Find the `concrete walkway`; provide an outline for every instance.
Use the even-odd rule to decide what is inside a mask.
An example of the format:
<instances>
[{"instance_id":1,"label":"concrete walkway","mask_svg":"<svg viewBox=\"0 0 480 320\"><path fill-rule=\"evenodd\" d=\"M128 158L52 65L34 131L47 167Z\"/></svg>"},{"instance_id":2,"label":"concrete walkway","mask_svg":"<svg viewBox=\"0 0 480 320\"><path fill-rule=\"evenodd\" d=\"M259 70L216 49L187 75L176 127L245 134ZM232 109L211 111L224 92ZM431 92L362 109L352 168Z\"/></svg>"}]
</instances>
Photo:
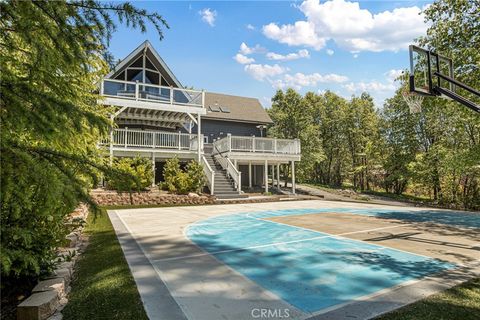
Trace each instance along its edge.
<instances>
[{"instance_id":1,"label":"concrete walkway","mask_svg":"<svg viewBox=\"0 0 480 320\"><path fill-rule=\"evenodd\" d=\"M365 319L394 309L461 282L474 275L472 268L431 277L384 291L349 303L315 313L306 313L296 308L218 260L213 256L201 250L185 236L186 228L192 223L216 216L244 212L286 209L315 208L374 208L397 209L399 208L369 204L311 200L304 201L204 206L114 210L108 212L135 280L149 319L197 319L202 320L259 319L263 310L270 310L270 316L274 311L276 316L268 319L285 319L285 309L288 314L288 319L305 319L313 317L317 319ZM412 210L420 210L415 208L408 208Z\"/></svg>"}]
</instances>

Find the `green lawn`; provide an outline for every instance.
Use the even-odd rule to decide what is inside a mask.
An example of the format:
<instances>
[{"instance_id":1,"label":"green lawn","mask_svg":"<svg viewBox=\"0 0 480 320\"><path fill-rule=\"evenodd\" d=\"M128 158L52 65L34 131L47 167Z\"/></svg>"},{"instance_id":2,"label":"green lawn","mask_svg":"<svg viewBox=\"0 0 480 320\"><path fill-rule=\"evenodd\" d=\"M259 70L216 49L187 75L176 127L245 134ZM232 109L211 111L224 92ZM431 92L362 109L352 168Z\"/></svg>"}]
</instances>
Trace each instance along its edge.
<instances>
[{"instance_id":1,"label":"green lawn","mask_svg":"<svg viewBox=\"0 0 480 320\"><path fill-rule=\"evenodd\" d=\"M69 296L69 302L63 311L64 319L133 319L137 320L148 319L142 305L139 294L110 221L104 209L95 218L93 214L88 217L88 224L85 230L90 237L90 242L86 251L78 262L75 277L72 283L72 290Z\"/></svg>"},{"instance_id":2,"label":"green lawn","mask_svg":"<svg viewBox=\"0 0 480 320\"><path fill-rule=\"evenodd\" d=\"M378 320L416 320L420 319L425 320L476 320L480 319L480 278L477 278L460 285L407 306L375 319Z\"/></svg>"}]
</instances>

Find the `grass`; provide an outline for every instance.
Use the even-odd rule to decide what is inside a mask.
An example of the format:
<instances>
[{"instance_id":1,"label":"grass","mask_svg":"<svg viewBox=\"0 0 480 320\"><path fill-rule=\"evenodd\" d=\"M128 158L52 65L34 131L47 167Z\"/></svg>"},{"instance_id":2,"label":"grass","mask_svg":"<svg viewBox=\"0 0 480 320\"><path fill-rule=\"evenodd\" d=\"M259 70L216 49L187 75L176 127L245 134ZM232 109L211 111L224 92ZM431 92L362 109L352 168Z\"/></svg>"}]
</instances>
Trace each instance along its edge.
<instances>
[{"instance_id":1,"label":"grass","mask_svg":"<svg viewBox=\"0 0 480 320\"><path fill-rule=\"evenodd\" d=\"M85 231L89 238L89 245L78 262L75 277L72 283L72 290L69 296L69 302L62 312L65 319L133 319L137 320L148 319L145 312L136 286L112 226L105 210L104 208L95 218L92 213L88 219L88 223Z\"/></svg>"},{"instance_id":2,"label":"grass","mask_svg":"<svg viewBox=\"0 0 480 320\"><path fill-rule=\"evenodd\" d=\"M379 317L375 320L415 320L419 319L428 320L451 320L455 319L468 320L476 320L480 319L480 277L454 287L441 293L429 297Z\"/></svg>"}]
</instances>

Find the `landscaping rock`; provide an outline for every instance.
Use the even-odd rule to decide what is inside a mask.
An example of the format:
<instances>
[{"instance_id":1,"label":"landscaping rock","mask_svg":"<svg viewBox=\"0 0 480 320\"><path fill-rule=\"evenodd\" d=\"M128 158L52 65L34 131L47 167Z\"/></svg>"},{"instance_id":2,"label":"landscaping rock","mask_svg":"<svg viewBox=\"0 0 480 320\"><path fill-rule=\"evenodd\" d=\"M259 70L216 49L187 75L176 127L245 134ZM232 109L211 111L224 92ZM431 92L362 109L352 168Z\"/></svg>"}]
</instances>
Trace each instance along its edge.
<instances>
[{"instance_id":1,"label":"landscaping rock","mask_svg":"<svg viewBox=\"0 0 480 320\"><path fill-rule=\"evenodd\" d=\"M78 239L78 235L76 233L72 232L66 236L66 238L69 242L69 247L72 248L76 246L77 244Z\"/></svg>"},{"instance_id":2,"label":"landscaping rock","mask_svg":"<svg viewBox=\"0 0 480 320\"><path fill-rule=\"evenodd\" d=\"M32 292L37 293L35 292L56 291L59 296L63 294L65 291L65 281L63 277L56 277L58 278L53 278L41 281L33 288Z\"/></svg>"},{"instance_id":3,"label":"landscaping rock","mask_svg":"<svg viewBox=\"0 0 480 320\"><path fill-rule=\"evenodd\" d=\"M66 285L70 282L72 273L71 274L71 270L67 268L61 268L53 271L53 272L47 279L59 278L63 278L65 282L65 286Z\"/></svg>"},{"instance_id":4,"label":"landscaping rock","mask_svg":"<svg viewBox=\"0 0 480 320\"><path fill-rule=\"evenodd\" d=\"M57 266L57 269L68 269L72 275L74 263L73 261L66 261L61 263Z\"/></svg>"},{"instance_id":5,"label":"landscaping rock","mask_svg":"<svg viewBox=\"0 0 480 320\"><path fill-rule=\"evenodd\" d=\"M46 291L32 294L32 295L20 304L18 305L17 310L17 320L42 320L47 318L52 315L55 311L59 304L59 297L56 291Z\"/></svg>"},{"instance_id":6,"label":"landscaping rock","mask_svg":"<svg viewBox=\"0 0 480 320\"><path fill-rule=\"evenodd\" d=\"M95 190L91 195L95 202L100 205L123 205L138 204L161 205L190 204L194 205L197 204L213 204L215 201L215 197L208 195L201 195L194 193L190 193L186 195L165 194L167 193L157 191L147 192L132 193L131 198L129 193L118 193L114 191L103 191Z\"/></svg>"}]
</instances>

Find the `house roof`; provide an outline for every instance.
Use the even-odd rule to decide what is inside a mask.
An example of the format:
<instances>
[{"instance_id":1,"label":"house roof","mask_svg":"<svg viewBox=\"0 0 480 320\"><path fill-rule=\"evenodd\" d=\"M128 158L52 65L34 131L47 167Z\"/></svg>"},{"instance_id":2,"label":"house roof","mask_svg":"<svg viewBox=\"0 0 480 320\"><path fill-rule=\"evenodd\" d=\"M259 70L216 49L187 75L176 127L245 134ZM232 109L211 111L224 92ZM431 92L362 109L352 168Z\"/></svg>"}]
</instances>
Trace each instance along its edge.
<instances>
[{"instance_id":1,"label":"house roof","mask_svg":"<svg viewBox=\"0 0 480 320\"><path fill-rule=\"evenodd\" d=\"M151 44L147 39L141 44L126 57L122 60L106 75L106 78L113 78L119 74L126 67L132 63L140 56L145 49L150 60L166 79L172 85L179 88L183 88L183 87L179 80L175 76L168 66Z\"/></svg>"},{"instance_id":2,"label":"house roof","mask_svg":"<svg viewBox=\"0 0 480 320\"><path fill-rule=\"evenodd\" d=\"M254 123L267 124L272 123L272 121L268 114L261 104L258 99L254 98L245 97L222 94L219 93L205 92L205 106L207 110L207 114L202 117L203 119L222 120ZM220 111L215 112L212 109Z\"/></svg>"}]
</instances>

